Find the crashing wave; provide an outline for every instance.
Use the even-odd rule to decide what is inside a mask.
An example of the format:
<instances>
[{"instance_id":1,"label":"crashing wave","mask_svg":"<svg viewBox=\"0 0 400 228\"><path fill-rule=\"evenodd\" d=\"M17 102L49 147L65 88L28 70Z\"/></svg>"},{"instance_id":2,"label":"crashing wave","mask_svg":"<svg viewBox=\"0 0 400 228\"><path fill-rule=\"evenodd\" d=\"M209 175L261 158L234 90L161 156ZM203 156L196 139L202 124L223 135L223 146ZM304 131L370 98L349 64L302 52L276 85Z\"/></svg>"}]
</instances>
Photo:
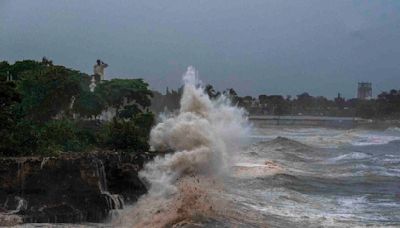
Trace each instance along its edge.
<instances>
[{"instance_id":1,"label":"crashing wave","mask_svg":"<svg viewBox=\"0 0 400 228\"><path fill-rule=\"evenodd\" d=\"M195 214L200 214L208 216L224 204L212 197L213 191L218 191L218 178L228 170L231 155L239 150L241 144L248 134L249 129L244 110L231 105L229 100L223 95L216 100L211 100L204 91L193 67L189 67L183 78L184 84L184 90L181 100L179 113L165 118L152 129L150 136L150 144L153 149L159 151L175 151L155 158L153 162L148 163L139 174L149 185L149 193L140 199L135 207L127 216L123 216L115 225L127 225L127 223L136 227L164 227L181 222Z\"/></svg>"},{"instance_id":2,"label":"crashing wave","mask_svg":"<svg viewBox=\"0 0 400 228\"><path fill-rule=\"evenodd\" d=\"M244 110L232 106L227 98L222 95L218 100L212 101L205 92L197 77L194 67L189 67L183 78L185 84L181 102L181 107L178 114L165 119L152 129L150 136L150 143L151 147L159 151L172 150L176 152L163 157L159 157L147 165L139 175L151 183L150 192L153 194L168 194L173 193L176 189L174 182L183 175L192 174L206 173L210 172L214 174L226 171L227 165L228 154L238 150L241 141L247 134L248 130Z\"/></svg>"}]
</instances>

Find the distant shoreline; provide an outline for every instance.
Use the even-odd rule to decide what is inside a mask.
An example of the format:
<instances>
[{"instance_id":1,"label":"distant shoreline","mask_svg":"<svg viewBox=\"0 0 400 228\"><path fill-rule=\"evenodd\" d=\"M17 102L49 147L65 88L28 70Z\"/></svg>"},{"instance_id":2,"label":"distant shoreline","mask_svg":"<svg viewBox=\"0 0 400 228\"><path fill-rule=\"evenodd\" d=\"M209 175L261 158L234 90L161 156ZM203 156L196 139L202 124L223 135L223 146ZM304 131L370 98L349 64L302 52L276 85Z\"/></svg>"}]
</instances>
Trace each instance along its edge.
<instances>
[{"instance_id":1,"label":"distant shoreline","mask_svg":"<svg viewBox=\"0 0 400 228\"><path fill-rule=\"evenodd\" d=\"M387 120L369 119L365 119L357 117L342 117L320 116L285 116L263 115L249 115L248 118L249 120L259 126L294 126L317 127L340 128L348 129L353 128L385 129L391 127L400 127L400 120Z\"/></svg>"}]
</instances>

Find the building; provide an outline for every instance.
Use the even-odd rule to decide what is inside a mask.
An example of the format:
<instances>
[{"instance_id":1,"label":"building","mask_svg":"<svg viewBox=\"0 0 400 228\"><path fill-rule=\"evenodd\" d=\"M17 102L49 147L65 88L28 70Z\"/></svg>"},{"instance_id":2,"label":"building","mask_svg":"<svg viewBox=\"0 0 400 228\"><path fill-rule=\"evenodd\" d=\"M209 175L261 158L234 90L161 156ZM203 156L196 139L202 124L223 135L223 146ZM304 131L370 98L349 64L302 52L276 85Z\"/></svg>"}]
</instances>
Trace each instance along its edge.
<instances>
[{"instance_id":1,"label":"building","mask_svg":"<svg viewBox=\"0 0 400 228\"><path fill-rule=\"evenodd\" d=\"M368 82L359 82L358 85L357 97L358 99L367 100L372 98L372 83Z\"/></svg>"}]
</instances>

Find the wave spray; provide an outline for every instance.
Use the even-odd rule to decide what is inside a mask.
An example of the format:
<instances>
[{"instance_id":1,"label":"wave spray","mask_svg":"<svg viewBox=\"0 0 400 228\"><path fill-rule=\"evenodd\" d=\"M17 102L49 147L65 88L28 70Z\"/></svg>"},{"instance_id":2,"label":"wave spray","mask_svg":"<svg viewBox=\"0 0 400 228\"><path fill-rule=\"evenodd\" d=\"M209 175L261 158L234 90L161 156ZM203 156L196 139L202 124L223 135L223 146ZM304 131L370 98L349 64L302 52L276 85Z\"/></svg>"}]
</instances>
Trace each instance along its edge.
<instances>
[{"instance_id":1,"label":"wave spray","mask_svg":"<svg viewBox=\"0 0 400 228\"><path fill-rule=\"evenodd\" d=\"M244 110L231 105L231 101L222 94L217 100L210 100L199 80L194 67L189 67L183 77L184 85L183 94L180 103L180 111L174 115L164 118L152 129L150 137L150 146L157 151L175 151L155 158L153 162L148 163L139 175L149 184L149 193L140 199L134 208L135 213L130 214L134 226L147 226L160 227L172 224L194 214L203 213L214 207L207 199L210 188L217 188L216 177L221 177L229 169L229 155L238 151L249 130L247 119ZM152 221L142 221L146 217Z\"/></svg>"}]
</instances>

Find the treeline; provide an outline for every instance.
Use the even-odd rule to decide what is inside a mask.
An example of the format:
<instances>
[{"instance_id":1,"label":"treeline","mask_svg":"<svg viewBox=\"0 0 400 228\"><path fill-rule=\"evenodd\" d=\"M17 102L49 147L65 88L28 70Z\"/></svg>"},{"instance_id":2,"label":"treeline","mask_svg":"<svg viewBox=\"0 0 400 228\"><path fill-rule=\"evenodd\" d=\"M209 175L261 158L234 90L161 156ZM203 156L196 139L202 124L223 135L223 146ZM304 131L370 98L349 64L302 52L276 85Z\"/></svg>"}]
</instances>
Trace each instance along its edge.
<instances>
[{"instance_id":1,"label":"treeline","mask_svg":"<svg viewBox=\"0 0 400 228\"><path fill-rule=\"evenodd\" d=\"M365 100L353 98L354 99L346 99L340 96L340 94L332 100L326 98L321 96L314 97L306 93L302 93L294 98L277 95L261 95L256 99L248 96L246 97L237 97L238 105L247 109L249 113L255 115L259 114L270 115L301 115L324 116L351 117L358 117L372 119L400 119L400 91L392 90L389 92L383 92L375 99Z\"/></svg>"},{"instance_id":2,"label":"treeline","mask_svg":"<svg viewBox=\"0 0 400 228\"><path fill-rule=\"evenodd\" d=\"M250 115L301 115L324 116L349 117L356 117L380 119L400 119L400 90L392 90L389 92L383 92L375 99L368 100L352 99L345 99L339 95L335 98L331 100L322 96L315 97L305 92L294 97L277 95L260 95L257 97L248 96L240 97L233 88L227 89L222 92L216 91L212 85L205 85L205 91L211 99L217 99L222 93L229 98L233 104L246 109ZM170 111L179 108L179 102L182 91L181 88L176 91L169 92L168 88L165 95L158 93L154 96L153 104L157 104L154 110L156 112L162 112L166 109Z\"/></svg>"},{"instance_id":3,"label":"treeline","mask_svg":"<svg viewBox=\"0 0 400 228\"><path fill-rule=\"evenodd\" d=\"M85 151L95 148L104 148L131 151L145 151L149 149L148 141L149 133L154 121L154 116L148 109L151 104L152 93L148 88L148 84L141 79L115 79L98 83L94 91L90 91L91 76L63 66L57 66L47 61L38 62L31 60L24 60L10 64L6 62L0 62L0 155L7 156L48 155L55 155L60 152ZM115 114L111 121L100 121L99 117L112 108Z\"/></svg>"},{"instance_id":4,"label":"treeline","mask_svg":"<svg viewBox=\"0 0 400 228\"><path fill-rule=\"evenodd\" d=\"M376 99L369 100L359 101L356 106L357 116L368 118L387 119L400 119L400 90L393 89L388 92L383 92L378 95Z\"/></svg>"}]
</instances>

